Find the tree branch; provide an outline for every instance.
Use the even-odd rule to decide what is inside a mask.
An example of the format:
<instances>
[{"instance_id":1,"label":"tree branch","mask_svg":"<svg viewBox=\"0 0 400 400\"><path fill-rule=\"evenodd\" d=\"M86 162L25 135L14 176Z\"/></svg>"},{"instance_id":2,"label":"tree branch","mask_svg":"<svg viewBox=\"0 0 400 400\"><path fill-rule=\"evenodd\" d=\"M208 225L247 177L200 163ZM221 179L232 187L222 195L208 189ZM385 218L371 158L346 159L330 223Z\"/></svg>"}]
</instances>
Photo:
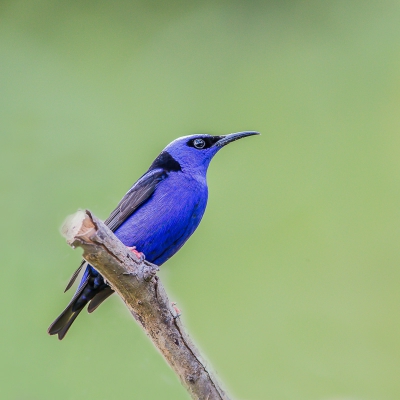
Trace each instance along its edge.
<instances>
[{"instance_id":1,"label":"tree branch","mask_svg":"<svg viewBox=\"0 0 400 400\"><path fill-rule=\"evenodd\" d=\"M121 243L106 225L87 210L80 211L69 217L62 228L62 232L67 241L73 248L80 246L83 250L83 256L104 278L111 287L123 300L134 317L175 372L193 399L210 400L229 400L213 375L207 368L202 356L186 332L175 310L172 306L162 285L156 273L160 268L146 261L141 261Z\"/></svg>"}]
</instances>

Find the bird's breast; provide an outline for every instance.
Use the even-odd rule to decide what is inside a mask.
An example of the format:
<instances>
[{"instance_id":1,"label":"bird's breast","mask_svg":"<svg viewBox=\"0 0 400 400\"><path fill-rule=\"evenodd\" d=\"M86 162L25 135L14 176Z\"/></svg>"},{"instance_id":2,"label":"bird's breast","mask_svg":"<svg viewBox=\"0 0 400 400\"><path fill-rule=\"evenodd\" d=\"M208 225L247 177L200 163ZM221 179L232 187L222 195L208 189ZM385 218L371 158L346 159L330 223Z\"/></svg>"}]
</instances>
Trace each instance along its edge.
<instances>
[{"instance_id":1,"label":"bird's breast","mask_svg":"<svg viewBox=\"0 0 400 400\"><path fill-rule=\"evenodd\" d=\"M205 180L185 176L182 172L171 172L167 178L159 184L152 196L114 232L126 246L136 246L138 250L144 253L148 261L160 265L178 251L199 225L207 204L208 190Z\"/></svg>"}]
</instances>

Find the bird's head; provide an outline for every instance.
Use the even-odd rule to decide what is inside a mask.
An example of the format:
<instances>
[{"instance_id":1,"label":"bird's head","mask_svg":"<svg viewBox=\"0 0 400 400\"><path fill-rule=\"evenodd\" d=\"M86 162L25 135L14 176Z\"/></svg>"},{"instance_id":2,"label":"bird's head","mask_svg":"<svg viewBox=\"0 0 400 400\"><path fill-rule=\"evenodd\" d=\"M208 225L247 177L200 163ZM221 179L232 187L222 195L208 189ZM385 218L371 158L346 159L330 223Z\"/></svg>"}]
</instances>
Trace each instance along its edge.
<instances>
[{"instance_id":1,"label":"bird's head","mask_svg":"<svg viewBox=\"0 0 400 400\"><path fill-rule=\"evenodd\" d=\"M163 153L168 153L176 163L176 167L180 167L183 172L193 172L206 173L209 164L214 155L224 146L232 142L245 137L259 134L258 132L250 131L246 131L244 132L233 133L222 136L215 136L204 134L200 134L181 137L173 141L164 149Z\"/></svg>"}]
</instances>

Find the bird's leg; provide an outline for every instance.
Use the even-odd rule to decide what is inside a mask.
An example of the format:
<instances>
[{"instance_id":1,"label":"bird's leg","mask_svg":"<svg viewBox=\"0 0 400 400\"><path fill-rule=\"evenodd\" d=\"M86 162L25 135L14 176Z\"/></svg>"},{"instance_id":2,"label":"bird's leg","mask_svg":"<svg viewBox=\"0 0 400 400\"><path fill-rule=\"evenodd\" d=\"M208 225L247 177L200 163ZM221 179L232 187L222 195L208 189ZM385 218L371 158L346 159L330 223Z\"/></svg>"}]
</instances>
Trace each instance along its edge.
<instances>
[{"instance_id":1,"label":"bird's leg","mask_svg":"<svg viewBox=\"0 0 400 400\"><path fill-rule=\"evenodd\" d=\"M135 254L138 258L140 262L144 261L145 260L145 256L144 253L140 252L136 250L136 246L132 246L132 247L127 246L128 250Z\"/></svg>"},{"instance_id":2,"label":"bird's leg","mask_svg":"<svg viewBox=\"0 0 400 400\"><path fill-rule=\"evenodd\" d=\"M177 304L176 302L172 302L171 305L174 310L176 314L173 318L175 319L179 317L180 315L181 317L181 311L179 309L176 305Z\"/></svg>"}]
</instances>

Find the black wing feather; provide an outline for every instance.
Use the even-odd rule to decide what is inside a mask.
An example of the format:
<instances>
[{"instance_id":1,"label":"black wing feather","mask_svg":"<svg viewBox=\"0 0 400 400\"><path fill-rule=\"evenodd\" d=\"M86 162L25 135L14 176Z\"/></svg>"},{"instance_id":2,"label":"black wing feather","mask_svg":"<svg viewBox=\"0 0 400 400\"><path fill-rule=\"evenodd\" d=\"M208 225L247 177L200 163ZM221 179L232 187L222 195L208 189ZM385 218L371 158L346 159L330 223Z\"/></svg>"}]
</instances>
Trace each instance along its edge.
<instances>
[{"instance_id":1,"label":"black wing feather","mask_svg":"<svg viewBox=\"0 0 400 400\"><path fill-rule=\"evenodd\" d=\"M110 215L105 222L106 225L113 231L114 231L141 205L153 194L158 184L167 177L168 173L163 169L156 169L149 171L136 182L134 186L130 189L122 199L114 211Z\"/></svg>"}]
</instances>

